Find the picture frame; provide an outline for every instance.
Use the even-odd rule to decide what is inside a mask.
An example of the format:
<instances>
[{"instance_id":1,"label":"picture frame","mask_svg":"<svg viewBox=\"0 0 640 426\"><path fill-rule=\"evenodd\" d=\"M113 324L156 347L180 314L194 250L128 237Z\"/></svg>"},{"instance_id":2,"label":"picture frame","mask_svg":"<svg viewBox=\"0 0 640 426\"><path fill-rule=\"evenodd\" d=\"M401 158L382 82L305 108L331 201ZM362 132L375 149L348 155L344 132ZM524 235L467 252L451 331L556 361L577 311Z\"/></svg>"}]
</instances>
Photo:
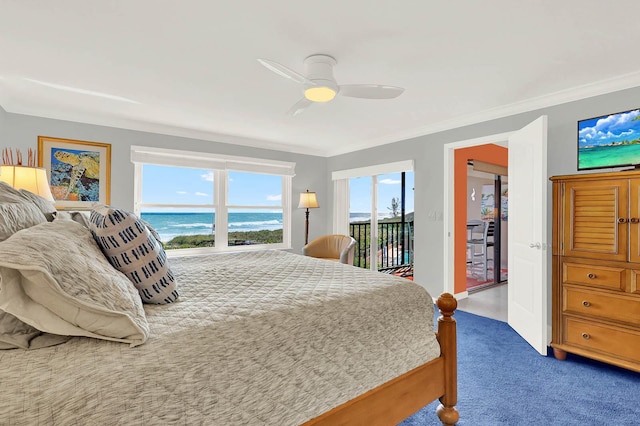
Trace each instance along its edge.
<instances>
[{"instance_id":1,"label":"picture frame","mask_svg":"<svg viewBox=\"0 0 640 426\"><path fill-rule=\"evenodd\" d=\"M111 144L42 136L38 136L38 166L46 169L56 208L63 210L90 210L95 204L110 204Z\"/></svg>"}]
</instances>

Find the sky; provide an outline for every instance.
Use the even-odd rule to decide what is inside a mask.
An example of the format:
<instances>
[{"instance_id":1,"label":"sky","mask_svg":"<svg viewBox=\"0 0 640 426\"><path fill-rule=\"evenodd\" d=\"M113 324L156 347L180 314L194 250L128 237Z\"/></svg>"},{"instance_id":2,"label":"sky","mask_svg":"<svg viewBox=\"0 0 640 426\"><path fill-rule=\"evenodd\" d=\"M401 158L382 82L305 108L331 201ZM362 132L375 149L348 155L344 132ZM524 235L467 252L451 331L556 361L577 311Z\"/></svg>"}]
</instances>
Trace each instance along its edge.
<instances>
[{"instance_id":1,"label":"sky","mask_svg":"<svg viewBox=\"0 0 640 426\"><path fill-rule=\"evenodd\" d=\"M143 174L143 202L159 204L213 204L214 191L213 172L209 170L151 165L144 165ZM277 206L281 205L281 177L273 175L238 172L231 171L229 183L230 205L244 205Z\"/></svg>"},{"instance_id":2,"label":"sky","mask_svg":"<svg viewBox=\"0 0 640 426\"><path fill-rule=\"evenodd\" d=\"M378 211L379 215L392 213L390 209L393 197L400 199L401 195L401 173L378 175ZM350 211L360 213L371 212L371 194L372 182L371 177L364 177L360 178L352 178L349 183L350 187ZM406 187L405 194L405 213L414 212L414 199L413 195L414 181L414 172L405 172Z\"/></svg>"},{"instance_id":3,"label":"sky","mask_svg":"<svg viewBox=\"0 0 640 426\"><path fill-rule=\"evenodd\" d=\"M594 145L606 145L615 142L636 140L640 138L640 109L633 110L580 121L578 124L579 144L580 147Z\"/></svg>"},{"instance_id":4,"label":"sky","mask_svg":"<svg viewBox=\"0 0 640 426\"><path fill-rule=\"evenodd\" d=\"M213 171L189 168L150 165L143 165L143 203L166 204L213 204ZM281 178L275 175L259 174L230 171L229 191L230 197L228 204L242 206L279 206L281 202ZM380 214L389 214L392 197L401 198L401 173L379 175L378 210ZM371 212L371 177L350 179L351 196L350 203L352 212ZM413 172L406 172L406 212L413 212ZM297 198L294 194L294 209L297 205ZM159 210L149 208L144 211Z\"/></svg>"}]
</instances>

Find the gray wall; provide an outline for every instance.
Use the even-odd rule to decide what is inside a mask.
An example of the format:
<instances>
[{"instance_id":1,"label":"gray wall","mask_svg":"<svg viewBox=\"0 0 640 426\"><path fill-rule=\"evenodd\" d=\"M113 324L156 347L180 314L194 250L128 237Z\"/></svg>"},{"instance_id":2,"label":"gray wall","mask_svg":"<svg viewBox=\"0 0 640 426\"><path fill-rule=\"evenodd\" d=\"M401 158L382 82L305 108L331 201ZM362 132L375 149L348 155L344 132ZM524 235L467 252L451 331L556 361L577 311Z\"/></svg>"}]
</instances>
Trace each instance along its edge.
<instances>
[{"instance_id":1,"label":"gray wall","mask_svg":"<svg viewBox=\"0 0 640 426\"><path fill-rule=\"evenodd\" d=\"M415 160L415 281L424 286L435 296L444 290L444 257L443 250L444 224L441 214L444 208L443 173L444 144L466 140L520 129L542 115L548 115L548 151L547 176L577 173L577 120L640 107L640 87L621 91L476 124L329 158L327 180L332 171L348 169L395 161L411 159ZM551 242L551 186L549 182L548 193L548 241ZM550 293L551 256L548 252L548 284ZM435 212L436 220L429 220L428 212Z\"/></svg>"},{"instance_id":2,"label":"gray wall","mask_svg":"<svg viewBox=\"0 0 640 426\"><path fill-rule=\"evenodd\" d=\"M326 232L326 224L331 222L331 208L324 208L329 206L328 189L329 183L326 177L326 158L320 157L249 147L121 129L8 113L0 109L0 147L10 147L21 150L24 156L29 148L37 150L37 136L46 136L97 142L112 144L111 187L111 204L128 210L133 210L133 185L134 167L130 160L130 146L136 145L243 156L296 162L296 175L293 180L292 251L300 254L304 241L304 211L297 209L298 200L297 194L307 189L316 191L321 208L312 210L312 222L308 238L312 239Z\"/></svg>"},{"instance_id":3,"label":"gray wall","mask_svg":"<svg viewBox=\"0 0 640 426\"><path fill-rule=\"evenodd\" d=\"M4 109L0 106L0 152L3 148L8 147L8 141L6 135L5 137L6 127L6 115L7 115Z\"/></svg>"},{"instance_id":4,"label":"gray wall","mask_svg":"<svg viewBox=\"0 0 640 426\"><path fill-rule=\"evenodd\" d=\"M37 135L101 142L112 144L112 186L111 203L129 209L133 209L133 166L129 159L130 145L141 145L257 157L296 162L296 176L293 181L294 202L292 243L294 252L300 252L304 238L304 212L297 209L297 193L309 189L317 192L321 208L311 211L310 239L332 231L332 217L333 187L331 181L331 171L340 170L411 159L415 161L415 281L425 286L434 296L442 292L444 271L443 243L444 233L442 216L444 199L443 186L443 144L517 130L544 114L548 115L548 176L576 173L576 156L577 120L640 107L640 87L595 97L450 130L329 158L311 156L184 138L6 113L0 109L0 147L9 146L20 149L37 148ZM548 222L551 225L551 189L549 185ZM551 241L551 229L549 224L547 240ZM549 254L549 275L551 270Z\"/></svg>"}]
</instances>

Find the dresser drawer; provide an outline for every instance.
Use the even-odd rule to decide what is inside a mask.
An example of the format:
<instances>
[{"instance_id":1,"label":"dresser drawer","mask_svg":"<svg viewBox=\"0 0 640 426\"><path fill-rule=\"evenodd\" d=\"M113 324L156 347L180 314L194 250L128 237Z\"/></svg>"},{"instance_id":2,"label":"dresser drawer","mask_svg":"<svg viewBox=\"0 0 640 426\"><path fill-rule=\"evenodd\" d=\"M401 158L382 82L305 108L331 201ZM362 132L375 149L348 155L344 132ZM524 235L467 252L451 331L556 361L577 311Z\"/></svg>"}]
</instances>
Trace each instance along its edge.
<instances>
[{"instance_id":1,"label":"dresser drawer","mask_svg":"<svg viewBox=\"0 0 640 426\"><path fill-rule=\"evenodd\" d=\"M625 287L625 275L626 269L610 267L589 265L564 262L563 265L562 278L564 284L577 284L614 290L620 290L624 291Z\"/></svg>"},{"instance_id":2,"label":"dresser drawer","mask_svg":"<svg viewBox=\"0 0 640 426\"><path fill-rule=\"evenodd\" d=\"M602 324L593 323L569 317L565 317L564 340L566 344L577 347L604 354L612 355L618 358L634 362L640 362L640 332L628 329L619 328Z\"/></svg>"},{"instance_id":3,"label":"dresser drawer","mask_svg":"<svg viewBox=\"0 0 640 426\"><path fill-rule=\"evenodd\" d=\"M612 294L607 294L593 290L570 286L564 286L563 309L563 313L573 313L588 316L596 317L618 321L640 326L640 297L636 296L628 296Z\"/></svg>"}]
</instances>

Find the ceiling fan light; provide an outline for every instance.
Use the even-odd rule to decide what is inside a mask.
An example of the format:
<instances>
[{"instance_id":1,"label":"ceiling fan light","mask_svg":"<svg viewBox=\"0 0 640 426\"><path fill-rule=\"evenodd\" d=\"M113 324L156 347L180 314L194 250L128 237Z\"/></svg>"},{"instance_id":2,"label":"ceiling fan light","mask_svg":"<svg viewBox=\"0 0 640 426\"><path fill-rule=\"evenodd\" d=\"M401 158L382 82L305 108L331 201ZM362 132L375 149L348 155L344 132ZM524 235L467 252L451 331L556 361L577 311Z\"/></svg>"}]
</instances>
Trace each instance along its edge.
<instances>
[{"instance_id":1,"label":"ceiling fan light","mask_svg":"<svg viewBox=\"0 0 640 426\"><path fill-rule=\"evenodd\" d=\"M308 88L304 91L305 98L311 101L316 102L326 102L330 101L334 98L336 94L335 90L329 87L323 86L316 86Z\"/></svg>"}]
</instances>

